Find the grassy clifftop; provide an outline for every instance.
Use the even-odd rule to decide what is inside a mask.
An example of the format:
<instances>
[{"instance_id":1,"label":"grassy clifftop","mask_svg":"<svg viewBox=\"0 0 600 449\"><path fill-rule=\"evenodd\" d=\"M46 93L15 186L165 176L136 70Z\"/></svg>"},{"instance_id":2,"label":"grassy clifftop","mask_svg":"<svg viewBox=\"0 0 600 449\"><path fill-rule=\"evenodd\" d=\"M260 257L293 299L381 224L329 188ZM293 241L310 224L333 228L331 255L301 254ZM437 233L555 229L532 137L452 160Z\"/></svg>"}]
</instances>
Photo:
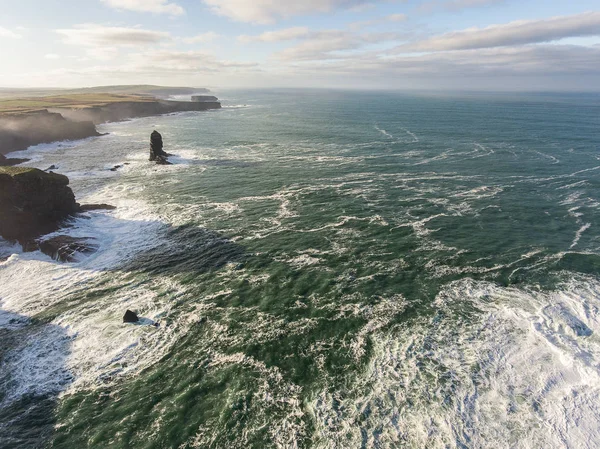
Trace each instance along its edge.
<instances>
[{"instance_id":1,"label":"grassy clifftop","mask_svg":"<svg viewBox=\"0 0 600 449\"><path fill-rule=\"evenodd\" d=\"M45 183L63 185L68 185L69 181L66 176L54 173L48 173L38 169L29 167L0 167L0 177L7 176L19 182L42 181Z\"/></svg>"},{"instance_id":2,"label":"grassy clifftop","mask_svg":"<svg viewBox=\"0 0 600 449\"><path fill-rule=\"evenodd\" d=\"M41 97L61 95L94 94L138 95L146 95L160 97L172 95L185 95L209 93L209 90L204 88L182 87L159 86L153 85L114 85L112 86L99 86L95 87L71 89L45 88L0 88L0 97L5 99L12 98Z\"/></svg>"},{"instance_id":3,"label":"grassy clifftop","mask_svg":"<svg viewBox=\"0 0 600 449\"><path fill-rule=\"evenodd\" d=\"M86 108L98 106L104 106L115 103L128 102L148 102L155 101L155 97L141 95L119 94L95 93L82 93L78 94L73 94L55 95L43 97L9 98L0 98L0 114L16 114L33 112L46 109L57 108L69 108L73 109Z\"/></svg>"}]
</instances>

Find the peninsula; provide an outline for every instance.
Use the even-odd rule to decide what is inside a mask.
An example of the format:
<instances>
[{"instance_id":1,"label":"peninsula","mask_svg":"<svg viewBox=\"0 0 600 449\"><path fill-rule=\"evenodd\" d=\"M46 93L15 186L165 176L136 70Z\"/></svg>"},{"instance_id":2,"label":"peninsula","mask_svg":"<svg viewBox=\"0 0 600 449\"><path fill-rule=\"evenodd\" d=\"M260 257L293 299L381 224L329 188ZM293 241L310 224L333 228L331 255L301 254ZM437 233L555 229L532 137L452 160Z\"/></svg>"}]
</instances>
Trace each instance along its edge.
<instances>
[{"instance_id":1,"label":"peninsula","mask_svg":"<svg viewBox=\"0 0 600 449\"><path fill-rule=\"evenodd\" d=\"M152 86L107 86L103 87L63 91L56 90L42 91L0 90L0 165L12 165L23 161L7 159L3 156L10 152L23 150L33 145L64 140L75 140L100 135L95 126L104 123L177 112L202 111L221 108L221 104L216 97L210 97L210 101L192 101L192 94L207 93L207 89ZM189 101L176 101L167 99L170 95L188 96Z\"/></svg>"}]
</instances>

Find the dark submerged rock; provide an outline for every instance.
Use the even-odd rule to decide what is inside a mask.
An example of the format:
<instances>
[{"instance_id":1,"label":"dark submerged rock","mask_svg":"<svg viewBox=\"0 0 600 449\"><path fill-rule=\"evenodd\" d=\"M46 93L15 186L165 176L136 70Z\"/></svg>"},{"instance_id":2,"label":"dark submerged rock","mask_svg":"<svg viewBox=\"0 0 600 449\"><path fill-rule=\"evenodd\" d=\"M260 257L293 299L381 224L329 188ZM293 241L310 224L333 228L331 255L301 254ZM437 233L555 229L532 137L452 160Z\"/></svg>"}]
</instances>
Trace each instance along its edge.
<instances>
[{"instance_id":1,"label":"dark submerged rock","mask_svg":"<svg viewBox=\"0 0 600 449\"><path fill-rule=\"evenodd\" d=\"M139 322L139 318L136 313L133 312L129 310L127 310L123 317L123 322L126 323L137 323Z\"/></svg>"},{"instance_id":2,"label":"dark submerged rock","mask_svg":"<svg viewBox=\"0 0 600 449\"><path fill-rule=\"evenodd\" d=\"M64 235L55 237L39 242L39 249L45 254L49 256L53 259L62 262L75 262L78 258L78 254L92 254L98 250L98 245L91 243L88 238L76 238Z\"/></svg>"},{"instance_id":3,"label":"dark submerged rock","mask_svg":"<svg viewBox=\"0 0 600 449\"><path fill-rule=\"evenodd\" d=\"M81 205L80 207L80 211L83 212L93 211L100 210L115 210L117 206L113 206L108 204L89 204L87 205Z\"/></svg>"}]
</instances>

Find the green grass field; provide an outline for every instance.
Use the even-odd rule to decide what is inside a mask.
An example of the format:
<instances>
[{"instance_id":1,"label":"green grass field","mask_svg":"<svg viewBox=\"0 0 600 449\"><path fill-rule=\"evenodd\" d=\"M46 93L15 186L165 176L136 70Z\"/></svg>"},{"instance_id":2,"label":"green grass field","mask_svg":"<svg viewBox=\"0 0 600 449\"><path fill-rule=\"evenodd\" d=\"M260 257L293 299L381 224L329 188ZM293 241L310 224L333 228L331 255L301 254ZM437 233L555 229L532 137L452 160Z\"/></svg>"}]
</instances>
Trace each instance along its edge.
<instances>
[{"instance_id":1,"label":"green grass field","mask_svg":"<svg viewBox=\"0 0 600 449\"><path fill-rule=\"evenodd\" d=\"M126 95L99 93L86 93L82 94L67 94L42 97L8 98L0 99L0 114L11 114L32 112L45 109L56 108L82 108L107 105L113 103L132 101L139 102L154 101L155 97L144 95Z\"/></svg>"},{"instance_id":2,"label":"green grass field","mask_svg":"<svg viewBox=\"0 0 600 449\"><path fill-rule=\"evenodd\" d=\"M13 114L24 113L53 108L82 108L96 106L102 106L113 103L131 101L141 102L152 101L157 98L175 95L205 94L209 90L202 88L157 86L151 85L117 85L115 86L104 86L76 89L18 89L0 88L0 114Z\"/></svg>"}]
</instances>

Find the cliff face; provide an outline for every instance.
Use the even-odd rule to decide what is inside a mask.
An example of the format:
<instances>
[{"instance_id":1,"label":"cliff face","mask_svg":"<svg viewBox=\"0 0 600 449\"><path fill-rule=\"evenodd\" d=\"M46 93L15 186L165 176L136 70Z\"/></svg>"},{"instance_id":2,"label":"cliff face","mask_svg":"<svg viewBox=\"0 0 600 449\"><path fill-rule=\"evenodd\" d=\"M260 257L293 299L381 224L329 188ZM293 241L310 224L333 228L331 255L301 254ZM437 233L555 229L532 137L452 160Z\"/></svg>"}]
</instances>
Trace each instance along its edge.
<instances>
[{"instance_id":1,"label":"cliff face","mask_svg":"<svg viewBox=\"0 0 600 449\"><path fill-rule=\"evenodd\" d=\"M221 104L217 101L203 102L191 102L177 101L157 100L155 101L127 102L114 103L109 105L103 106L80 109L54 109L53 111L60 112L65 118L75 121L89 121L98 124L125 120L133 118L159 115L178 112L198 111L202 111L221 108Z\"/></svg>"},{"instance_id":2,"label":"cliff face","mask_svg":"<svg viewBox=\"0 0 600 449\"><path fill-rule=\"evenodd\" d=\"M32 168L10 167L0 167L0 236L9 240L16 240L23 242L58 229L62 221L81 210L72 191L68 186L70 180L65 176L52 173L48 173Z\"/></svg>"},{"instance_id":3,"label":"cliff face","mask_svg":"<svg viewBox=\"0 0 600 449\"><path fill-rule=\"evenodd\" d=\"M92 121L75 122L65 119L61 114L44 111L40 112L0 116L0 154L6 154L13 151L25 150L30 146L42 143L49 143L64 140L76 140L99 135Z\"/></svg>"}]
</instances>

